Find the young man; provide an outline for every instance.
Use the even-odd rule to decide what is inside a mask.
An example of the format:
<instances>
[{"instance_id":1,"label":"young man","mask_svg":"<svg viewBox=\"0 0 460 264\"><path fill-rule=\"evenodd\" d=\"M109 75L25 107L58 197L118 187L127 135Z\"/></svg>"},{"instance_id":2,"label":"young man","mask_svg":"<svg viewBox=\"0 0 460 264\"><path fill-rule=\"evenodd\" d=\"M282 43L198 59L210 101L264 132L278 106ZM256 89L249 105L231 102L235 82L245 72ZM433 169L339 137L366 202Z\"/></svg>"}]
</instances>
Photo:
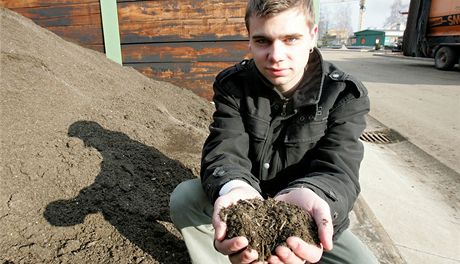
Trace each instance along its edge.
<instances>
[{"instance_id":1,"label":"young man","mask_svg":"<svg viewBox=\"0 0 460 264\"><path fill-rule=\"evenodd\" d=\"M298 205L310 213L317 222L321 246L310 245L296 237L287 238L287 247L279 246L267 261L271 263L339 263L368 264L377 262L370 252L347 228L349 224L348 216L359 193L358 171L363 155L363 147L358 138L365 127L365 115L370 109L366 90L361 83L329 63L323 61L319 52L315 47L317 27L314 23L314 12L311 0L249 0L245 19L249 35L249 47L254 59L244 61L220 73L214 84L214 100L216 108L210 128L210 134L204 145L202 159L201 178L181 183L172 194L170 204L172 220L182 233L193 263L255 263L258 258L257 251L247 248L248 240L244 237L225 239L226 227L218 215L220 210L243 199L270 197Z\"/></svg>"}]
</instances>

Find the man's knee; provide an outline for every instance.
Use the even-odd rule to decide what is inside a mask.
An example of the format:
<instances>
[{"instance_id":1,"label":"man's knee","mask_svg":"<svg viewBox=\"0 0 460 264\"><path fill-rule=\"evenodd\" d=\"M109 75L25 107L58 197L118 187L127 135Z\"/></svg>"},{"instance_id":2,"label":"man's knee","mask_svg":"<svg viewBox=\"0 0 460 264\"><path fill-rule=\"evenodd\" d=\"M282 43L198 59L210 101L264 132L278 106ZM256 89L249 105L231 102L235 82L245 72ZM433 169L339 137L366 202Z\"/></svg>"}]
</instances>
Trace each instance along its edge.
<instances>
[{"instance_id":1,"label":"man's knee","mask_svg":"<svg viewBox=\"0 0 460 264\"><path fill-rule=\"evenodd\" d=\"M346 263L359 264L377 264L378 262L372 252L349 230L345 230L335 243L334 248L330 251L324 253L320 263L325 264L342 264Z\"/></svg>"},{"instance_id":2,"label":"man's knee","mask_svg":"<svg viewBox=\"0 0 460 264\"><path fill-rule=\"evenodd\" d=\"M171 219L177 227L181 228L185 223L197 218L197 216L205 211L206 206L210 206L206 196L203 191L201 184L200 179L196 179L188 180L181 183L175 188L170 197L170 203L169 203Z\"/></svg>"},{"instance_id":3,"label":"man's knee","mask_svg":"<svg viewBox=\"0 0 460 264\"><path fill-rule=\"evenodd\" d=\"M170 210L173 211L180 211L185 209L190 208L191 199L196 196L196 191L194 190L198 189L200 182L199 184L199 179L191 179L193 180L189 180L182 182L178 185L176 187L171 194L170 199Z\"/></svg>"}]
</instances>

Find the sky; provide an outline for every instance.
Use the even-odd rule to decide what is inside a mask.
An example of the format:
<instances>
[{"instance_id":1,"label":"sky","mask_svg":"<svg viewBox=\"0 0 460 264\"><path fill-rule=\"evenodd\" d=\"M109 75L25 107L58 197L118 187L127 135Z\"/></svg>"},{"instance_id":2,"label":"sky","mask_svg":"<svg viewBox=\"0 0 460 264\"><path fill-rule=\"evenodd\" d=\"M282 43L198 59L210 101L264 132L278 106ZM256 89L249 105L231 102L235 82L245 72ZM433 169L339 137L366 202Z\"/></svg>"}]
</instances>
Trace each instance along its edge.
<instances>
[{"instance_id":1,"label":"sky","mask_svg":"<svg viewBox=\"0 0 460 264\"><path fill-rule=\"evenodd\" d=\"M362 29L373 28L382 29L386 18L390 16L391 10L391 5L393 4L393 0L366 0L366 8L364 20L364 28ZM354 1L352 0L320 0L320 6L325 7L332 12L339 9L344 8L344 6L349 5L352 13L351 16L351 23L354 31L358 31L359 15L359 0ZM410 0L402 0L402 4L409 6Z\"/></svg>"}]
</instances>

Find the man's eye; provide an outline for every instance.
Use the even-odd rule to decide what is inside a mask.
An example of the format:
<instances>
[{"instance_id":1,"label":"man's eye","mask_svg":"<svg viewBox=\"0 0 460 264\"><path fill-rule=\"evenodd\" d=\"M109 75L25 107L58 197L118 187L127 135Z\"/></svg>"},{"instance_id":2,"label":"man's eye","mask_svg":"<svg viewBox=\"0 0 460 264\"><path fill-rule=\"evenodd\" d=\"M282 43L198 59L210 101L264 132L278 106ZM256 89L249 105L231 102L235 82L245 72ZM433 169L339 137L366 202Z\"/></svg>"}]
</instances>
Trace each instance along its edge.
<instances>
[{"instance_id":1,"label":"man's eye","mask_svg":"<svg viewBox=\"0 0 460 264\"><path fill-rule=\"evenodd\" d=\"M288 43L292 44L296 42L298 39L299 38L293 37L288 37L290 38L286 38L285 42Z\"/></svg>"},{"instance_id":2,"label":"man's eye","mask_svg":"<svg viewBox=\"0 0 460 264\"><path fill-rule=\"evenodd\" d=\"M267 40L263 39L257 39L255 42L258 44L266 44L269 42Z\"/></svg>"}]
</instances>

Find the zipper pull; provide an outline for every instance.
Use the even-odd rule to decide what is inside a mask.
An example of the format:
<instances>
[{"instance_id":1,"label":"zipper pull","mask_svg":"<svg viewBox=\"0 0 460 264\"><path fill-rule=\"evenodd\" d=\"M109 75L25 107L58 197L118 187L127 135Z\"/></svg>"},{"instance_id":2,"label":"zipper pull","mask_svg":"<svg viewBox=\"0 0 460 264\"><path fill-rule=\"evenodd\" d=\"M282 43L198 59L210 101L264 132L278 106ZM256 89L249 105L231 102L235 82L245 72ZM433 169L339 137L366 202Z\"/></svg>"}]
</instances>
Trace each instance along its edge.
<instances>
[{"instance_id":1,"label":"zipper pull","mask_svg":"<svg viewBox=\"0 0 460 264\"><path fill-rule=\"evenodd\" d=\"M282 115L283 117L286 116L286 112L287 106L289 100L284 99L283 102L284 100L282 107L281 117Z\"/></svg>"}]
</instances>

